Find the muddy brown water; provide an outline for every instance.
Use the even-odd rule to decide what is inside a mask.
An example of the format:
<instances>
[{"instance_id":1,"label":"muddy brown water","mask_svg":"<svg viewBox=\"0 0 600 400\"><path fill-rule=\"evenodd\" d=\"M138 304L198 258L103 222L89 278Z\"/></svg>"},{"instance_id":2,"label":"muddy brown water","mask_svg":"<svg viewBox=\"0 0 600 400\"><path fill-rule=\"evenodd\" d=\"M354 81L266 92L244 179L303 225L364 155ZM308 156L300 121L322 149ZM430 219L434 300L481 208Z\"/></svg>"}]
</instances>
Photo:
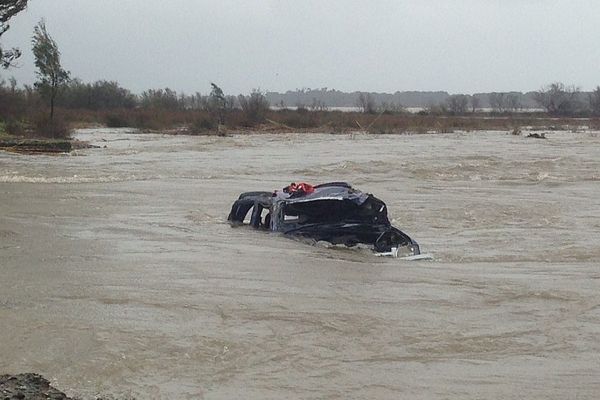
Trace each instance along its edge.
<instances>
[{"instance_id":1,"label":"muddy brown water","mask_svg":"<svg viewBox=\"0 0 600 400\"><path fill-rule=\"evenodd\" d=\"M37 372L70 395L91 396L99 393L142 398L371 399L494 398L593 399L600 393L600 142L598 133L553 132L547 141L523 138L497 132L402 136L293 134L236 136L227 138L142 135L120 130L80 130L78 137L107 148L84 150L70 156L28 156L0 153L0 373ZM225 221L231 203L241 191L279 189L297 179L315 183L342 179L385 200L394 223L417 240L436 260L412 262L375 257L364 251L329 249L243 228L231 229Z\"/></svg>"}]
</instances>

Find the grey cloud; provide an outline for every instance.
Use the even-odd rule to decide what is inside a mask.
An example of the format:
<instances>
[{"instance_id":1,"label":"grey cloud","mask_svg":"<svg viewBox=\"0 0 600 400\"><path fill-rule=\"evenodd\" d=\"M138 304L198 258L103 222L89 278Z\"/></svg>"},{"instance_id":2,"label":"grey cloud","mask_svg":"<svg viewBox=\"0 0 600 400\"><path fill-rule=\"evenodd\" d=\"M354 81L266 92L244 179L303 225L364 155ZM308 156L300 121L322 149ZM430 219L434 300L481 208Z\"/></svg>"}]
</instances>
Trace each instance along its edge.
<instances>
[{"instance_id":1,"label":"grey cloud","mask_svg":"<svg viewBox=\"0 0 600 400\"><path fill-rule=\"evenodd\" d=\"M65 67L83 80L112 79L138 92L150 87L170 87L178 90L207 92L211 81L219 82L228 93L246 92L255 87L278 91L303 87L326 87L349 91L444 90L459 92L531 90L556 80L590 89L599 83L600 48L597 44L600 3L586 0L525 1L474 0L374 1L337 0L323 1L310 0L216 1L174 0L167 2L155 0L32 0L27 12L14 19L10 32L2 38L6 45L19 45L25 53L18 70L2 72L2 76L13 75L21 82L30 83L34 80L33 61L29 50L32 28L42 16L61 48Z\"/></svg>"}]
</instances>

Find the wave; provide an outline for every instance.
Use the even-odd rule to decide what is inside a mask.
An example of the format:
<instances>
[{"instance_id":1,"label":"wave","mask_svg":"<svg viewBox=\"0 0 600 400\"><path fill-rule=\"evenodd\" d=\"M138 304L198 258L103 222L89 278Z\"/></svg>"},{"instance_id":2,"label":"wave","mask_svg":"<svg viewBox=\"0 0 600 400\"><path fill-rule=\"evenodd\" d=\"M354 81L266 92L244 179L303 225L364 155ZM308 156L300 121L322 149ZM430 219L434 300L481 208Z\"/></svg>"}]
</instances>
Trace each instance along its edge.
<instances>
[{"instance_id":1,"label":"wave","mask_svg":"<svg viewBox=\"0 0 600 400\"><path fill-rule=\"evenodd\" d=\"M153 176L141 176L130 174L131 175L111 176L81 176L77 175L67 176L48 177L38 176L8 175L0 175L0 183L24 183L47 184L69 184L92 183L106 183L119 182L140 181L144 181L167 178L161 175ZM208 175L206 176L176 176L177 179L210 180L215 179L218 177L217 176Z\"/></svg>"},{"instance_id":2,"label":"wave","mask_svg":"<svg viewBox=\"0 0 600 400\"><path fill-rule=\"evenodd\" d=\"M71 184L78 183L98 183L117 182L137 180L145 180L149 178L140 178L134 175L124 176L112 176L94 177L73 175L73 176L44 177L40 176L7 175L6 175L0 176L0 183L46 183L50 184L61 183Z\"/></svg>"}]
</instances>

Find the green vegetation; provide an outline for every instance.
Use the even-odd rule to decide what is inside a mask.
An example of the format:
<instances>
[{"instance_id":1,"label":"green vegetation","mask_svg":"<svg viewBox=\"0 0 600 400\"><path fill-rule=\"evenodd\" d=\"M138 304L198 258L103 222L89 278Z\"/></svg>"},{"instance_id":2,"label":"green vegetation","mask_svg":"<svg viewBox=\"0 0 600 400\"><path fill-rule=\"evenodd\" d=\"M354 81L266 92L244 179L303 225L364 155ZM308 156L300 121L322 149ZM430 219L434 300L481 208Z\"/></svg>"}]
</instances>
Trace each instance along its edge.
<instances>
[{"instance_id":1,"label":"green vegetation","mask_svg":"<svg viewBox=\"0 0 600 400\"><path fill-rule=\"evenodd\" d=\"M56 43L48 33L44 22L42 19L35 28L32 41L33 45L33 52L35 59L35 65L38 70L37 72L38 80L35 85L41 96L49 102L50 106L49 120L40 118L35 122L39 132L44 131L51 137L62 137L66 136L68 132L65 125L60 121L55 121L54 116L55 101L60 89L70 80L69 73L62 68L60 60L60 52Z\"/></svg>"}]
</instances>

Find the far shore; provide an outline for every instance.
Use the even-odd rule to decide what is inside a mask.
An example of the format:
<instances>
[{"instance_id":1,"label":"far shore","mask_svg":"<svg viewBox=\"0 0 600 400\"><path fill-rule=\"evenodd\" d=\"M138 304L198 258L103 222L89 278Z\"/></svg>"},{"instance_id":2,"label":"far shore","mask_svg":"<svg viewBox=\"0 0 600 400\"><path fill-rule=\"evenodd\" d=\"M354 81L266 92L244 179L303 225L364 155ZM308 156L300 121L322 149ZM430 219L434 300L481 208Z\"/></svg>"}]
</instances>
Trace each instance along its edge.
<instances>
[{"instance_id":1,"label":"far shore","mask_svg":"<svg viewBox=\"0 0 600 400\"><path fill-rule=\"evenodd\" d=\"M357 133L374 134L404 134L408 135L429 134L443 134L456 132L505 131L510 134L527 136L525 132L536 132L569 131L574 132L600 130L600 118L557 117L529 114L495 115L487 113L473 115L443 116L408 114L372 114L330 111L306 112L288 111L271 111L261 122L246 126L229 121L224 124L213 124L203 128L192 122L188 122L193 116L170 118L168 123L164 121L146 125L105 123L100 116L83 113L81 119L77 120L77 114L65 113L69 121L69 133L61 138L44 137L26 129L21 134L11 135L0 131L0 150L19 153L36 154L68 153L75 149L88 148L89 144L73 139L70 132L84 128L130 128L140 133L155 133L171 135L212 136L226 136L240 134L275 134L292 133L351 134ZM309 123L287 125L290 116L298 118L302 118ZM158 114L157 121L162 117Z\"/></svg>"}]
</instances>

